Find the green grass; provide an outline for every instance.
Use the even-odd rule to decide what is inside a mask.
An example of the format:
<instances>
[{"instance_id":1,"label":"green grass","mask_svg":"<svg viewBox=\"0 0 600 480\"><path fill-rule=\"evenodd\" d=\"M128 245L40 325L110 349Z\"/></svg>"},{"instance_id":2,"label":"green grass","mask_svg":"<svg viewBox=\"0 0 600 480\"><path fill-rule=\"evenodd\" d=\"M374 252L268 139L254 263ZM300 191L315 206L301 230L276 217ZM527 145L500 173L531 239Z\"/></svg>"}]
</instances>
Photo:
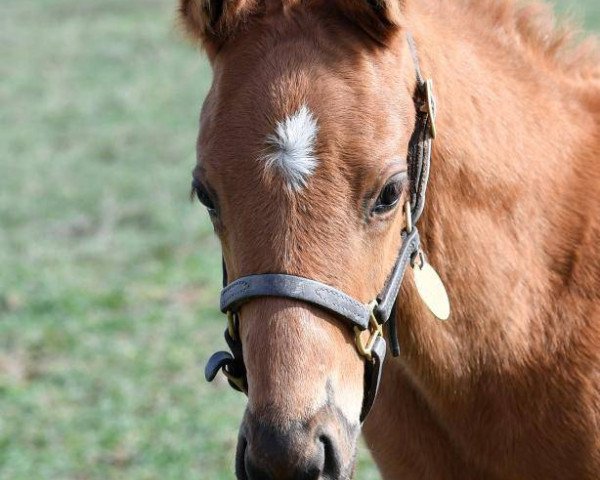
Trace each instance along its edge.
<instances>
[{"instance_id":1,"label":"green grass","mask_svg":"<svg viewBox=\"0 0 600 480\"><path fill-rule=\"evenodd\" d=\"M206 385L202 377L203 365L225 326L217 310L220 252L205 213L187 200L199 107L211 79L207 63L176 34L173 21L174 0L2 0L0 7L0 251L0 479L230 479L238 423L244 407L244 399L221 383ZM572 4L576 10L589 12L587 27L600 26L600 4L595 0ZM377 473L362 450L358 479L376 479Z\"/></svg>"}]
</instances>

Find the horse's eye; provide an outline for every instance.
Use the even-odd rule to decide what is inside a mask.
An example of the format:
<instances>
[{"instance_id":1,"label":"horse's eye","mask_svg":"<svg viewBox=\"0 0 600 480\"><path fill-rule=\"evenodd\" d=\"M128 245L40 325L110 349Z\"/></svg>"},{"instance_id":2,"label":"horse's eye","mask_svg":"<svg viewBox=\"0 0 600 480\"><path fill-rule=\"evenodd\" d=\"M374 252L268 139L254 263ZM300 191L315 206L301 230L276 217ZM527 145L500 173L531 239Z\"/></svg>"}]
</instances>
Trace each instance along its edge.
<instances>
[{"instance_id":1,"label":"horse's eye","mask_svg":"<svg viewBox=\"0 0 600 480\"><path fill-rule=\"evenodd\" d=\"M216 213L216 208L215 204L207 190L206 187L199 182L194 181L192 184L192 191L195 195L201 204L205 206L210 214L212 215Z\"/></svg>"},{"instance_id":2,"label":"horse's eye","mask_svg":"<svg viewBox=\"0 0 600 480\"><path fill-rule=\"evenodd\" d=\"M396 175L388 181L379 194L372 209L372 214L383 214L395 208L399 201L403 191L405 176L403 175Z\"/></svg>"}]
</instances>

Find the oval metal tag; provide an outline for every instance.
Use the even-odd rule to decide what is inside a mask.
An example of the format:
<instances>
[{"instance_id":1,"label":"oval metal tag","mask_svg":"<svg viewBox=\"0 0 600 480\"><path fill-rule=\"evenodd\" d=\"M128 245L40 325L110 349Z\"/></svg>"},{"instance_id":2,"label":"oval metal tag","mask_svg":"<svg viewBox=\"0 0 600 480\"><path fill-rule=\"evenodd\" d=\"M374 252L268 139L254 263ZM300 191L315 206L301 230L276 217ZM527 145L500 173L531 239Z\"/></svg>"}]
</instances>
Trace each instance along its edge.
<instances>
[{"instance_id":1,"label":"oval metal tag","mask_svg":"<svg viewBox=\"0 0 600 480\"><path fill-rule=\"evenodd\" d=\"M438 274L435 270L424 258L421 266L415 264L413 268L414 274L414 278L417 289L422 300L432 313L440 320L447 320L450 315L450 304L448 295L444 285Z\"/></svg>"}]
</instances>

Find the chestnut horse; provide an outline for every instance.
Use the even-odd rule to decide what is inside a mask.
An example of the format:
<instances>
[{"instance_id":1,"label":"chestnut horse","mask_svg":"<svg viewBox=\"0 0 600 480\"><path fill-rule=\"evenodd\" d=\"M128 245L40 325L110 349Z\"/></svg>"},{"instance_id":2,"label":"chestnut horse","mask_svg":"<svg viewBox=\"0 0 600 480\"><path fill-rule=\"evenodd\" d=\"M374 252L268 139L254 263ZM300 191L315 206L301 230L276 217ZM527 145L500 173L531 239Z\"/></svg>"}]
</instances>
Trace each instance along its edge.
<instances>
[{"instance_id":1,"label":"chestnut horse","mask_svg":"<svg viewBox=\"0 0 600 480\"><path fill-rule=\"evenodd\" d=\"M553 27L551 15L538 5L519 7L507 0L180 0L183 25L208 53L215 79L202 109L194 189L210 214L222 246L229 282L253 274L287 274L322 282L367 305L388 280L410 220L402 208L410 194L409 144L416 124L415 91L419 88L410 37L424 77L433 79L437 101L436 127L426 205L418 225L423 250L443 281L452 305L450 319L442 323L430 313L416 290L414 269L406 270L393 318L401 348L399 357L386 357L379 395L361 430L384 479L599 479L600 473L600 67L593 43L572 44L567 30ZM346 479L352 476L365 387L365 357L355 349L355 334L338 315L313 303L283 296L260 296L244 303L233 325L244 369L241 389L247 389L248 405L240 431L236 471L239 479Z\"/></svg>"}]
</instances>

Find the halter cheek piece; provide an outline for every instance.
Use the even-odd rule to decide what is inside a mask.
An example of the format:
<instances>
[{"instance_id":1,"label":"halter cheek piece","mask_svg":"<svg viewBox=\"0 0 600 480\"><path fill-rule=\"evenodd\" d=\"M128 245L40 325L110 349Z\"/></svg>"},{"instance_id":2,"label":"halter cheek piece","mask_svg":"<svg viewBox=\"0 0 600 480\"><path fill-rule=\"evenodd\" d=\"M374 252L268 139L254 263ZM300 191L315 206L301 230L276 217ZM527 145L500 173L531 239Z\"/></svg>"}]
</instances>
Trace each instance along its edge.
<instances>
[{"instance_id":1,"label":"halter cheek piece","mask_svg":"<svg viewBox=\"0 0 600 480\"><path fill-rule=\"evenodd\" d=\"M420 251L420 238L415 224L421 216L424 206L426 189L429 175L432 140L435 136L435 101L433 96L431 80L423 80L420 70L414 41L411 35L407 34L408 45L415 65L416 75L416 88L413 97L416 109L415 127L408 148L408 165L410 181L410 198L405 207L407 226L401 233L402 242L397 260L383 289L376 299L366 305L335 288L314 280L286 274L257 274L240 278L228 285L226 266L223 261L223 288L220 301L220 309L228 317L228 326L224 336L232 352L218 352L209 359L204 372L207 381L213 381L219 371L223 371L232 387L244 393L248 392L246 369L243 361L242 344L239 335L239 311L244 304L257 297L277 297L298 300L318 307L334 315L354 330L357 351L365 358L365 380L363 401L360 419L362 423L370 410L375 399L381 378L381 370L386 350L386 343L383 337L383 327L393 315L400 286L407 267ZM388 325L388 335L394 356L399 355L395 317ZM365 343L362 334L366 329L371 334Z\"/></svg>"}]
</instances>

